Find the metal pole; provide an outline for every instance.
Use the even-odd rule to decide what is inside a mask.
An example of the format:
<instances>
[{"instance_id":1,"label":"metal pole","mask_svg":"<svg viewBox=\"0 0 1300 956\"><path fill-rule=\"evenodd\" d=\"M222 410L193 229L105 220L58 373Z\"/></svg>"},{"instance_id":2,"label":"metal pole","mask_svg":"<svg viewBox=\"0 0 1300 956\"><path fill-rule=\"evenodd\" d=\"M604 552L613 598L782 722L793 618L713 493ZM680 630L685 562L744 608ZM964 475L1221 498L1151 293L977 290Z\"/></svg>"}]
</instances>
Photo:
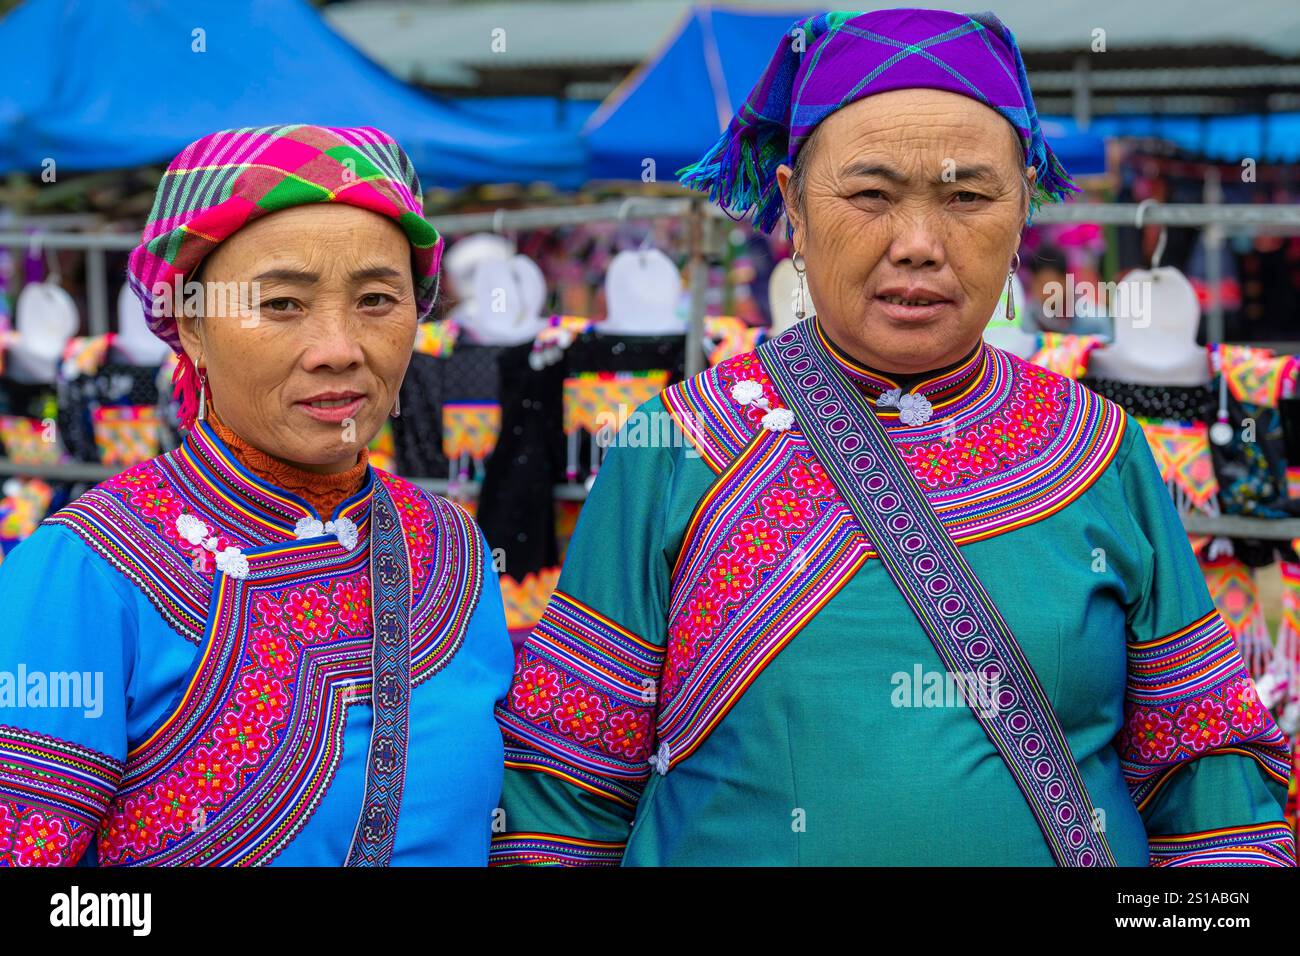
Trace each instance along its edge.
<instances>
[{"instance_id":1,"label":"metal pole","mask_svg":"<svg viewBox=\"0 0 1300 956\"><path fill-rule=\"evenodd\" d=\"M689 255L690 311L686 340L685 375L689 378L703 371L703 335L708 263L706 253L706 230L709 226L700 203L694 203L688 218L689 228Z\"/></svg>"},{"instance_id":2,"label":"metal pole","mask_svg":"<svg viewBox=\"0 0 1300 956\"><path fill-rule=\"evenodd\" d=\"M1206 321L1206 342L1223 342L1225 335L1224 313L1221 294L1222 270L1221 258L1224 246L1223 227L1214 221L1205 226L1204 243L1206 254L1206 279L1209 293ZM1204 197L1208 205L1218 206L1223 199L1218 167L1210 164L1207 168L1204 189Z\"/></svg>"},{"instance_id":3,"label":"metal pole","mask_svg":"<svg viewBox=\"0 0 1300 956\"><path fill-rule=\"evenodd\" d=\"M105 261L105 250L97 248L93 248L86 251L86 289L88 304L88 320L89 334L93 336L101 335L109 331L108 297Z\"/></svg>"}]
</instances>

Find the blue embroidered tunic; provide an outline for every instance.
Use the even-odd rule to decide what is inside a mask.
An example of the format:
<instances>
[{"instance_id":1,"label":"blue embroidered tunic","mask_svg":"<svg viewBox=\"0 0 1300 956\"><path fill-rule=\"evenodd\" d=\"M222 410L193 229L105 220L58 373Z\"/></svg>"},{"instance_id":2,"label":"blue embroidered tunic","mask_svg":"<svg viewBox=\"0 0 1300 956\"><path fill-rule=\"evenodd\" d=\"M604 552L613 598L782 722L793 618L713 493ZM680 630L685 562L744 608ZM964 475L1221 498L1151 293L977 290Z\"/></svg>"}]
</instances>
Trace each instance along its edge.
<instances>
[{"instance_id":1,"label":"blue embroidered tunic","mask_svg":"<svg viewBox=\"0 0 1300 956\"><path fill-rule=\"evenodd\" d=\"M502 800L509 832L494 837L493 863L600 865L1053 865L1053 856L1015 779L972 713L980 689L955 683L764 368L772 355L761 347L668 390L633 416L612 448L577 526L554 597L520 652L510 695L499 709L508 760ZM913 386L932 403L930 421L906 423L897 407L876 410L896 449L1006 621L1044 690L1096 811L1077 823L1102 832L1119 865L1291 865L1295 848L1281 808L1290 771L1286 741L1256 697L1242 659L1213 604L1141 430L1120 408L1061 376L984 345L961 366ZM898 384L832 355L872 402ZM685 441L661 424L666 410Z\"/></svg>"},{"instance_id":2,"label":"blue embroidered tunic","mask_svg":"<svg viewBox=\"0 0 1300 956\"><path fill-rule=\"evenodd\" d=\"M48 519L0 567L0 865L344 864L361 820L372 734L372 502L382 481L400 518L399 552L409 574L409 747L391 855L394 865L484 865L501 781L502 741L491 711L508 686L512 656L496 575L480 531L459 507L372 466L360 490L336 508L331 533L306 501L273 487L246 469L206 422L199 422L178 448L103 482Z\"/></svg>"}]
</instances>

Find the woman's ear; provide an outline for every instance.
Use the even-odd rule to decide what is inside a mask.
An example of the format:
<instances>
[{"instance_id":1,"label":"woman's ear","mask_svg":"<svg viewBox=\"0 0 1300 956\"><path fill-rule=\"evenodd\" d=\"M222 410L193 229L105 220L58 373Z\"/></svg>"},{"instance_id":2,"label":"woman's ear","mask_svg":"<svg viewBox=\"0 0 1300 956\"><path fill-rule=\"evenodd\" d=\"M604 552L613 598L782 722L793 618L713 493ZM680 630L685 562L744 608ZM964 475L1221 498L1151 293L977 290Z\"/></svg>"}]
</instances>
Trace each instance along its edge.
<instances>
[{"instance_id":1,"label":"woman's ear","mask_svg":"<svg viewBox=\"0 0 1300 956\"><path fill-rule=\"evenodd\" d=\"M797 249L802 248L802 224L798 212L798 199L791 184L793 170L788 164L781 164L776 171L777 185L781 192L786 215L791 227L793 247Z\"/></svg>"},{"instance_id":2,"label":"woman's ear","mask_svg":"<svg viewBox=\"0 0 1300 956\"><path fill-rule=\"evenodd\" d=\"M175 317L179 337L184 351L194 365L196 369L200 367L204 350L198 317L187 313L186 309L178 308Z\"/></svg>"},{"instance_id":3,"label":"woman's ear","mask_svg":"<svg viewBox=\"0 0 1300 956\"><path fill-rule=\"evenodd\" d=\"M1032 166L1026 166L1025 171L1026 192L1024 198L1022 214L1021 218L1022 222L1028 218L1030 206L1030 198L1033 193L1037 178L1037 168Z\"/></svg>"}]
</instances>

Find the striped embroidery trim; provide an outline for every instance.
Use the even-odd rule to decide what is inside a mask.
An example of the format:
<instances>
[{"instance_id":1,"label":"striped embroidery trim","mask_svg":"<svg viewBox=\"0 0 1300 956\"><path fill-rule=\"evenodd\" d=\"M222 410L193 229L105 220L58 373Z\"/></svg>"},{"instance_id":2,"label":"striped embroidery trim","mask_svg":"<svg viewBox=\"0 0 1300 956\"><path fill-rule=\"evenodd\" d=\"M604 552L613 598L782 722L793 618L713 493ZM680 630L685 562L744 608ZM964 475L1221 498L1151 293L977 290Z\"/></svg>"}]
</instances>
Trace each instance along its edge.
<instances>
[{"instance_id":1,"label":"striped embroidery trim","mask_svg":"<svg viewBox=\"0 0 1300 956\"><path fill-rule=\"evenodd\" d=\"M954 541L961 544L993 537L1044 519L1077 500L1106 469L1119 451L1127 422L1121 410L1080 385L991 348L983 386L969 401L954 402L953 419L935 418L925 425L907 428L890 425L888 432ZM706 463L721 474L757 434L763 411L758 402L740 406L729 391L737 381L756 381L771 407L785 407L762 363L761 350L735 357L694 378L669 387L660 395L665 407ZM1031 410L1048 401L1060 404L1060 413L1049 434L1038 421L1025 423L1022 430L1037 437L1022 447L1021 457L996 458L1003 466L955 484L944 461L950 442L979 444L995 417L1035 415ZM951 423L953 435L944 433Z\"/></svg>"},{"instance_id":2,"label":"striped embroidery trim","mask_svg":"<svg viewBox=\"0 0 1300 956\"><path fill-rule=\"evenodd\" d=\"M545 833L520 832L494 835L489 853L489 866L497 867L512 866L619 866L625 850L626 843L588 840Z\"/></svg>"},{"instance_id":3,"label":"striped embroidery trim","mask_svg":"<svg viewBox=\"0 0 1300 956\"><path fill-rule=\"evenodd\" d=\"M1292 867L1296 865L1295 838L1285 823L1263 823L1174 835L1149 836L1150 862L1152 867L1217 866L1245 866Z\"/></svg>"},{"instance_id":4,"label":"striped embroidery trim","mask_svg":"<svg viewBox=\"0 0 1300 956\"><path fill-rule=\"evenodd\" d=\"M46 806L90 826L96 826L118 787L123 771L123 763L98 752L64 740L8 726L0 726L0 798L9 799L21 804Z\"/></svg>"},{"instance_id":5,"label":"striped embroidery trim","mask_svg":"<svg viewBox=\"0 0 1300 956\"><path fill-rule=\"evenodd\" d=\"M648 775L647 759L652 745L656 688L664 652L559 589L553 595L541 620L519 651L507 699L496 709L505 740L507 767L549 772L587 791L629 806L633 806Z\"/></svg>"},{"instance_id":6,"label":"striped embroidery trim","mask_svg":"<svg viewBox=\"0 0 1300 956\"><path fill-rule=\"evenodd\" d=\"M691 523L673 577L667 649L657 733L672 765L691 755L772 660L857 571L867 556L867 542L802 440L789 433L765 433L741 455L704 496Z\"/></svg>"},{"instance_id":7,"label":"striped embroidery trim","mask_svg":"<svg viewBox=\"0 0 1300 956\"><path fill-rule=\"evenodd\" d=\"M1286 739L1260 700L1241 655L1217 608L1178 631L1154 641L1128 645L1128 681L1125 706L1125 724L1120 734L1119 749L1125 778L1139 810L1145 806L1176 769L1208 753L1234 752L1252 756L1271 777L1286 785L1292 768Z\"/></svg>"}]
</instances>

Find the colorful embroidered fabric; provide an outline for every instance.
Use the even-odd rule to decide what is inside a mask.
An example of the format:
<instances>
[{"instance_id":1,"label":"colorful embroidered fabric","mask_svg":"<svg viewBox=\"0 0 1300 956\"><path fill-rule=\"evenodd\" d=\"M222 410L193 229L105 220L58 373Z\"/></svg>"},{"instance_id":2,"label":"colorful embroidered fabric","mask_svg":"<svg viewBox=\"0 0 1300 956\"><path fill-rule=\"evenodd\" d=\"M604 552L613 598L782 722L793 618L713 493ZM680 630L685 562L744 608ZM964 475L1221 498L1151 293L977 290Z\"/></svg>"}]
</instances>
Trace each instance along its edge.
<instances>
[{"instance_id":1,"label":"colorful embroidered fabric","mask_svg":"<svg viewBox=\"0 0 1300 956\"><path fill-rule=\"evenodd\" d=\"M120 783L99 807L98 859L101 864L254 864L272 861L308 822L338 770L347 708L371 696L372 632L369 503L379 481L394 502L411 583L409 610L411 634L409 680L412 688L446 667L461 646L481 588L485 563L480 535L461 510L394 476L372 469L363 490L342 505L334 519L354 521L356 537L349 542L341 533L299 537L296 532L306 509L298 501L247 481L204 422L193 428L180 448L129 469L79 497L46 522L68 528L140 588L177 633L200 648L194 676L164 722L128 753ZM243 573L217 573L210 551L192 546L178 534L178 517L201 521L218 551L239 547L245 562Z\"/></svg>"},{"instance_id":2,"label":"colorful embroidered fabric","mask_svg":"<svg viewBox=\"0 0 1300 956\"><path fill-rule=\"evenodd\" d=\"M1263 677L1271 653L1272 645L1253 570L1234 557L1220 557L1213 560L1202 559L1200 563L1209 591L1253 677Z\"/></svg>"},{"instance_id":3,"label":"colorful embroidered fabric","mask_svg":"<svg viewBox=\"0 0 1300 956\"><path fill-rule=\"evenodd\" d=\"M396 454L391 419L386 418L379 431L367 447L369 452L368 462L372 467L385 471L396 472Z\"/></svg>"},{"instance_id":4,"label":"colorful embroidered fabric","mask_svg":"<svg viewBox=\"0 0 1300 956\"><path fill-rule=\"evenodd\" d=\"M522 581L515 581L510 575L502 574L499 578L505 610L507 626L511 631L530 631L538 624L559 579L560 567L556 567L526 574Z\"/></svg>"},{"instance_id":5,"label":"colorful embroidered fabric","mask_svg":"<svg viewBox=\"0 0 1300 956\"><path fill-rule=\"evenodd\" d=\"M1186 423L1138 418L1162 477L1166 482L1181 515L1195 509L1210 515L1219 515L1218 501L1219 487L1211 455L1208 426L1203 422Z\"/></svg>"},{"instance_id":6,"label":"colorful embroidered fabric","mask_svg":"<svg viewBox=\"0 0 1300 956\"><path fill-rule=\"evenodd\" d=\"M1219 368L1227 379L1230 392L1236 400L1276 409L1280 401L1294 393L1297 376L1300 372L1300 357L1293 355L1276 355L1272 350L1246 346L1212 343L1209 348L1217 357Z\"/></svg>"},{"instance_id":7,"label":"colorful embroidered fabric","mask_svg":"<svg viewBox=\"0 0 1300 956\"><path fill-rule=\"evenodd\" d=\"M1151 865L1157 867L1213 866L1217 867L1248 866L1295 867L1295 838L1285 825L1260 824L1199 832L1171 837L1156 836L1150 837Z\"/></svg>"},{"instance_id":8,"label":"colorful embroidered fabric","mask_svg":"<svg viewBox=\"0 0 1300 956\"><path fill-rule=\"evenodd\" d=\"M1040 331L1038 350L1028 360L1076 381L1087 375L1089 358L1092 351L1104 345L1106 341L1103 337L1095 335L1078 335Z\"/></svg>"},{"instance_id":9,"label":"colorful embroidered fabric","mask_svg":"<svg viewBox=\"0 0 1300 956\"><path fill-rule=\"evenodd\" d=\"M877 414L894 433L895 444L958 544L1004 532L1039 519L1073 501L1113 458L1123 427L1122 413L1086 389L1002 351L984 345L968 365L926 388L934 409L932 420L921 426L902 426L896 410L882 409ZM753 405L739 407L729 392L738 381L756 380L770 402L780 402L757 356L750 353L725 362L696 379L671 387L663 393L665 407L713 470L721 472L749 442L764 412ZM854 372L869 398L891 388L891 382L860 372ZM961 384L947 399L953 381Z\"/></svg>"},{"instance_id":10,"label":"colorful embroidered fabric","mask_svg":"<svg viewBox=\"0 0 1300 956\"><path fill-rule=\"evenodd\" d=\"M96 443L102 463L106 465L132 465L156 456L161 451L159 424L156 406L99 406L92 409L92 419Z\"/></svg>"},{"instance_id":11,"label":"colorful embroidered fabric","mask_svg":"<svg viewBox=\"0 0 1300 956\"><path fill-rule=\"evenodd\" d=\"M555 775L587 791L632 807L649 773L646 762L654 739L655 686L663 664L663 649L646 642L557 589L533 635L520 647L510 694L497 713L506 743L506 767L528 768Z\"/></svg>"},{"instance_id":12,"label":"colorful embroidered fabric","mask_svg":"<svg viewBox=\"0 0 1300 956\"><path fill-rule=\"evenodd\" d=\"M1144 807L1178 767L1210 751L1230 748L1252 755L1266 771L1285 786L1290 774L1291 756L1288 742L1261 702L1231 634L1217 610L1212 610L1200 619L1158 641L1128 647L1129 682L1125 708L1125 725L1118 744L1126 778L1137 807ZM1289 847L1293 866L1295 848Z\"/></svg>"},{"instance_id":13,"label":"colorful embroidered fabric","mask_svg":"<svg viewBox=\"0 0 1300 956\"><path fill-rule=\"evenodd\" d=\"M704 320L704 340L709 363L712 367L739 354L753 351L765 338L766 330L760 327L750 326L736 316L706 316Z\"/></svg>"},{"instance_id":14,"label":"colorful embroidered fabric","mask_svg":"<svg viewBox=\"0 0 1300 956\"><path fill-rule=\"evenodd\" d=\"M564 379L564 412L563 431L570 436L581 430L593 434L606 430L611 435L623 426L633 410L662 391L669 381L669 372L661 370L638 372L588 372Z\"/></svg>"},{"instance_id":15,"label":"colorful embroidered fabric","mask_svg":"<svg viewBox=\"0 0 1300 956\"><path fill-rule=\"evenodd\" d=\"M42 420L13 415L0 415L0 440L3 444L6 456L15 464L57 464L64 458L53 421L48 428Z\"/></svg>"},{"instance_id":16,"label":"colorful embroidered fabric","mask_svg":"<svg viewBox=\"0 0 1300 956\"><path fill-rule=\"evenodd\" d=\"M876 573L864 535L835 522L847 510L816 457L803 448L797 420L771 430L762 421L785 407L765 372L761 355L742 355L664 392L661 398L707 467L678 452L625 452L597 484L567 563L568 580L523 648L527 665L517 670L504 732L515 753L501 801L516 831L493 838L492 862L651 865L712 862L745 857L781 865L872 858L882 833L848 851L784 834L761 848L763 827L747 825L743 812L701 821L701 802L716 808L726 786L701 799L699 781L734 780L759 813L786 806L787 755L749 751L738 742L774 720L792 733L813 733L823 704L852 685L832 682L851 667L862 647L835 634L836 627L855 627L875 598L862 579ZM1044 427L1041 444L1003 455L1000 463L1034 488L1008 507L1001 524L1021 528L1039 520L1039 535L988 541L970 550L990 555L1017 545L1049 550L1063 528L1100 531L1133 507L1136 528L1158 547L1184 534L1170 513L1137 515L1143 507L1170 508L1154 464L1117 407L1056 374L988 348L944 382L925 386L937 414L926 426L903 426L884 409L877 413L900 450L911 442L955 442L1016 399L1062 430ZM1133 773L1186 803L1188 818L1201 812L1197 793L1216 806L1210 765L1276 765L1274 732L1262 725L1248 742L1236 737L1224 761L1210 761L1201 775L1172 773L1211 748L1196 741L1170 766L1134 758ZM601 731L609 710L598 695L612 683L632 708L631 692L661 640L664 657L647 739L636 738L641 770L620 761L606 779L592 779L610 759ZM1115 527L1112 573L1120 586L1143 592L1141 616L1186 619L1194 614L1167 561L1155 562L1161 585L1144 573L1141 547L1121 559L1132 526ZM802 801L821 789L831 813L856 784L851 775L820 788L835 773L833 748L801 747L795 772ZM1171 666L1189 659L1196 674L1245 671L1229 637L1226 658L1206 639L1174 652ZM1002 478L995 466L962 459L956 482L925 487L930 500L953 489L977 499ZM1078 734L1082 711L1096 714L1095 685L1075 693L1056 683L1053 704ZM1152 710L1191 702L1151 678L1128 690ZM944 525L955 540L993 539L1001 533L968 514ZM1136 817L1123 843L1126 865L1150 862L1144 820ZM624 586L610 585L605 541L615 535L629 552ZM1010 621L1043 623L1033 596L998 604ZM668 522L652 532L615 530L639 509ZM1088 780L1113 788L1110 797L1128 805L1128 778L1114 772ZM1054 454L1069 490L1054 487L1035 468ZM1161 836L1186 830L1179 812L1152 821L1151 833ZM546 703L564 690L575 691L558 727ZM796 701L816 686L817 702L799 728ZM887 382L857 373L858 385L871 397L891 387ZM1124 628L1123 609L1094 625L1098 634ZM1234 848L1245 856L1277 840L1266 833ZM786 653L782 641L806 628L809 647ZM1001 498L987 498L986 510L1020 493L1014 478L1008 478ZM1252 819L1253 806L1233 805L1228 824ZM904 837L894 851L925 856L924 839L910 845ZM1050 664L1072 641L1036 649ZM1102 482L1122 443L1130 455ZM1122 659L1104 664L1109 685L1123 666ZM656 496L667 462L673 489ZM1116 715L1123 713L1125 689L1114 686ZM1065 507L1085 492L1096 506ZM828 718L848 722L848 737L858 736L849 713ZM797 564L801 574L782 587L781 576ZM1114 813L1108 839L1123 829ZM897 617L876 624L895 632ZM588 844L609 850L600 861ZM660 557L673 564L666 579ZM1224 693L1211 679L1207 692Z\"/></svg>"},{"instance_id":17,"label":"colorful embroidered fabric","mask_svg":"<svg viewBox=\"0 0 1300 956\"><path fill-rule=\"evenodd\" d=\"M99 371L107 359L110 347L116 337L114 333L107 333L95 336L73 337L65 343L61 358L60 374L66 378L73 378L83 375L90 375Z\"/></svg>"},{"instance_id":18,"label":"colorful embroidered fabric","mask_svg":"<svg viewBox=\"0 0 1300 956\"><path fill-rule=\"evenodd\" d=\"M0 550L5 551L31 534L47 514L54 495L53 488L42 479L15 477L6 482L6 488L12 488L13 492L0 499Z\"/></svg>"},{"instance_id":19,"label":"colorful embroidered fabric","mask_svg":"<svg viewBox=\"0 0 1300 956\"><path fill-rule=\"evenodd\" d=\"M499 434L501 421L501 409L499 404L494 402L447 402L443 407L443 452L449 460L454 461L465 456L480 464L490 456L494 448Z\"/></svg>"},{"instance_id":20,"label":"colorful embroidered fabric","mask_svg":"<svg viewBox=\"0 0 1300 956\"><path fill-rule=\"evenodd\" d=\"M54 738L10 727L0 725L0 866L61 866L77 861L95 837L101 812L120 783L122 764L104 755Z\"/></svg>"},{"instance_id":21,"label":"colorful embroidered fabric","mask_svg":"<svg viewBox=\"0 0 1300 956\"><path fill-rule=\"evenodd\" d=\"M452 354L458 339L460 330L458 325L450 319L418 323L414 351L436 357L446 357Z\"/></svg>"}]
</instances>

